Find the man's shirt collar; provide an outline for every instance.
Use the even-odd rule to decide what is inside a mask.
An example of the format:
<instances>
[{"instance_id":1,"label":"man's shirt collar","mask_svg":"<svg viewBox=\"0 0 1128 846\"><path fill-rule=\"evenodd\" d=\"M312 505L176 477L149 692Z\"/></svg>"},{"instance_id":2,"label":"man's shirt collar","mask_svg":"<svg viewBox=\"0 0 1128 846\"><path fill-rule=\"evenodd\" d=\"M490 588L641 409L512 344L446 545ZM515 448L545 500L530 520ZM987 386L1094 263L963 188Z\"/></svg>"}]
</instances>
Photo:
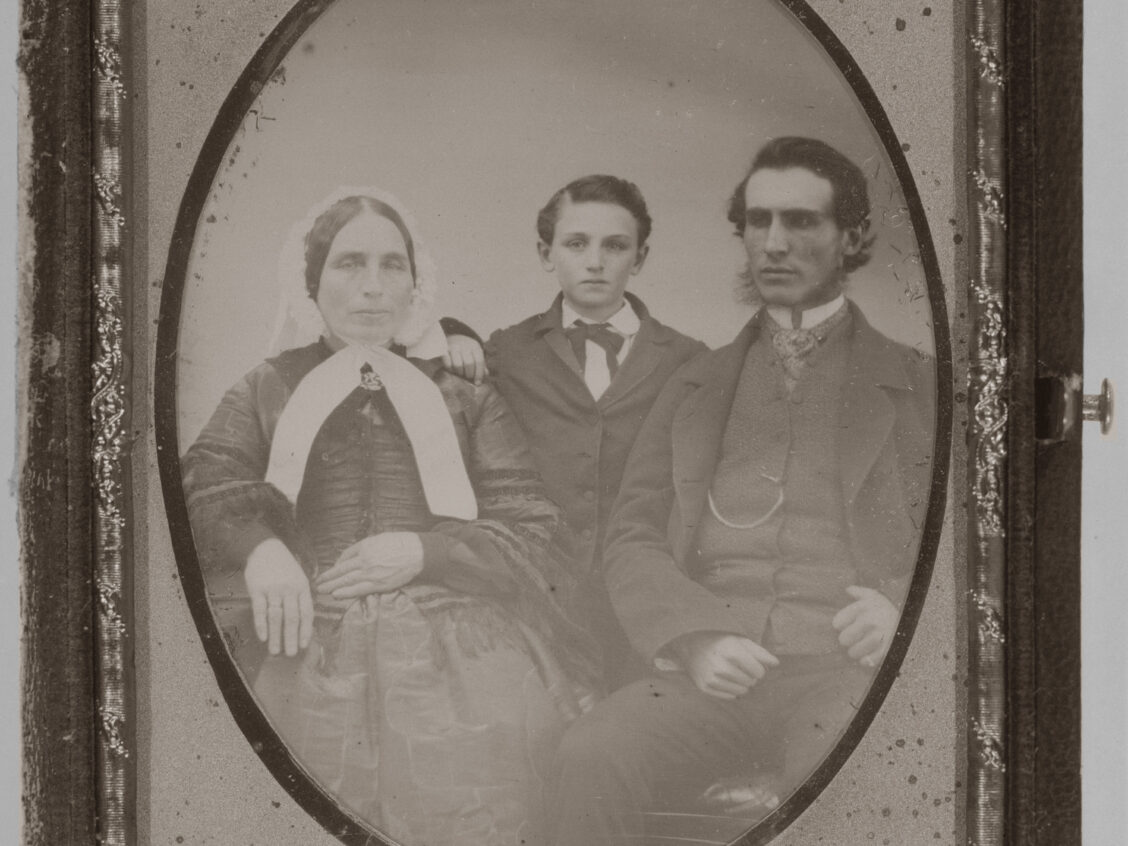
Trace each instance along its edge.
<instances>
[{"instance_id":1,"label":"man's shirt collar","mask_svg":"<svg viewBox=\"0 0 1128 846\"><path fill-rule=\"evenodd\" d=\"M781 326L787 328L798 328L809 329L816 326L831 316L844 306L845 296L841 294L829 302L802 311L801 326L793 327L792 316L792 309L784 306L768 305L766 309L773 319Z\"/></svg>"}]
</instances>

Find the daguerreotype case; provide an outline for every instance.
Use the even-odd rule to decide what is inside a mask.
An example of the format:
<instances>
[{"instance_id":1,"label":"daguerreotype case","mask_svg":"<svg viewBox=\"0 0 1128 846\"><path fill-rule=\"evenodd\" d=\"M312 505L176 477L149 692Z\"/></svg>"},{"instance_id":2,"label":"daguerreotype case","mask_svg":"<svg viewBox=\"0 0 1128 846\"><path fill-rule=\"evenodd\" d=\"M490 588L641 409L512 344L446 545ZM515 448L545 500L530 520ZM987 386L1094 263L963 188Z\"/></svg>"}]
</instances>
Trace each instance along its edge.
<instances>
[{"instance_id":1,"label":"daguerreotype case","mask_svg":"<svg viewBox=\"0 0 1128 846\"><path fill-rule=\"evenodd\" d=\"M1080 5L1039 0L203 0L184 2L24 0L22 30L22 438L24 837L28 844L570 844L1064 844L1080 842L1079 684L1080 264ZM484 348L489 376L453 372ZM630 284L625 312L595 313Z\"/></svg>"}]
</instances>

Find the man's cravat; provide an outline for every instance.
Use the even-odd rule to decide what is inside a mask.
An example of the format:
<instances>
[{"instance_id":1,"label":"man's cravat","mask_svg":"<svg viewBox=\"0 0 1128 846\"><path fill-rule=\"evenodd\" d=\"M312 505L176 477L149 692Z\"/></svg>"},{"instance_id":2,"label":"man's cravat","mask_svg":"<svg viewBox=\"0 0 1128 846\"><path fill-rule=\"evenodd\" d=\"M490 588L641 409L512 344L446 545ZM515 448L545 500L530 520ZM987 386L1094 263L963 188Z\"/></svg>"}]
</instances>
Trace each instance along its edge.
<instances>
[{"instance_id":1,"label":"man's cravat","mask_svg":"<svg viewBox=\"0 0 1128 846\"><path fill-rule=\"evenodd\" d=\"M787 328L780 326L770 314L765 314L767 326L771 334L772 345L784 371L784 382L789 393L793 390L801 378L808 364L809 356L829 334L833 329L847 319L849 312L845 305L815 326L808 328ZM792 327L801 322L801 313L792 313Z\"/></svg>"},{"instance_id":2,"label":"man's cravat","mask_svg":"<svg viewBox=\"0 0 1128 846\"><path fill-rule=\"evenodd\" d=\"M806 357L818 346L819 338L811 329L793 329L779 328L772 337L773 346L785 371L788 388L792 389L801 376L806 364Z\"/></svg>"}]
</instances>

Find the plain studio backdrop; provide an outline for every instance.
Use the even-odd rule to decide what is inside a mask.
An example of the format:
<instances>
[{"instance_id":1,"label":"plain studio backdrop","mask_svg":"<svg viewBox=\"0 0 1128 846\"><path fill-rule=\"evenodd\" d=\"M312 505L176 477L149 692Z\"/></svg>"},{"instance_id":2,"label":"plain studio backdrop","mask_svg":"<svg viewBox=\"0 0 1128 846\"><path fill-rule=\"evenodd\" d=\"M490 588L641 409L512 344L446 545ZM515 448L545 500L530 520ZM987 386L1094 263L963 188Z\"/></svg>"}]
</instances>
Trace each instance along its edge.
<instances>
[{"instance_id":1,"label":"plain studio backdrop","mask_svg":"<svg viewBox=\"0 0 1128 846\"><path fill-rule=\"evenodd\" d=\"M631 286L659 319L715 347L730 341L752 312L735 298L736 275L744 261L743 247L725 217L728 198L756 150L770 138L791 134L818 136L842 150L868 173L876 241L872 262L854 275L850 291L874 325L896 339L932 352L931 322L917 240L891 164L857 97L815 39L775 0L723 0L708 7L669 0L604 3L594 0L547 4L500 0L476 3L342 0L323 14L293 47L242 123L218 173L196 235L182 310L178 398L181 450L190 444L226 389L267 355L279 307L279 254L293 224L338 186L374 186L394 193L414 215L438 269L440 314L462 318L484 336L547 308L558 288L536 259L535 215L555 190L578 176L599 171L625 177L639 184L654 220L650 258Z\"/></svg>"}]
</instances>

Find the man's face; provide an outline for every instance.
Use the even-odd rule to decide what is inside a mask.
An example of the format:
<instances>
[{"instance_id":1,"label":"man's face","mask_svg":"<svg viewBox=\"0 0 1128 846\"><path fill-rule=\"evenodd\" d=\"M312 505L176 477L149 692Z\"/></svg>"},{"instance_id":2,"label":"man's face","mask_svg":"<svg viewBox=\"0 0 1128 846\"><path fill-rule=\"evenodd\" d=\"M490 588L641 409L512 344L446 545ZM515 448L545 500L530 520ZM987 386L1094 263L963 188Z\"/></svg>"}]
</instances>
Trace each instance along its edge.
<instances>
[{"instance_id":1,"label":"man's face","mask_svg":"<svg viewBox=\"0 0 1128 846\"><path fill-rule=\"evenodd\" d=\"M863 236L858 228L842 229L836 222L833 209L833 188L830 181L805 168L795 167L783 169L760 169L751 175L745 189L746 212L743 239L748 258L751 280L765 304L789 307L812 307L831 300L839 294L844 277L843 259L859 251Z\"/></svg>"},{"instance_id":2,"label":"man's face","mask_svg":"<svg viewBox=\"0 0 1128 846\"><path fill-rule=\"evenodd\" d=\"M638 223L630 211L616 204L599 202L574 203L565 198L556 224L552 244L538 243L538 252L545 271L555 274L565 298L575 311L588 319L603 320L615 313L622 305L624 292L630 278L641 270L649 247L638 244Z\"/></svg>"}]
</instances>

